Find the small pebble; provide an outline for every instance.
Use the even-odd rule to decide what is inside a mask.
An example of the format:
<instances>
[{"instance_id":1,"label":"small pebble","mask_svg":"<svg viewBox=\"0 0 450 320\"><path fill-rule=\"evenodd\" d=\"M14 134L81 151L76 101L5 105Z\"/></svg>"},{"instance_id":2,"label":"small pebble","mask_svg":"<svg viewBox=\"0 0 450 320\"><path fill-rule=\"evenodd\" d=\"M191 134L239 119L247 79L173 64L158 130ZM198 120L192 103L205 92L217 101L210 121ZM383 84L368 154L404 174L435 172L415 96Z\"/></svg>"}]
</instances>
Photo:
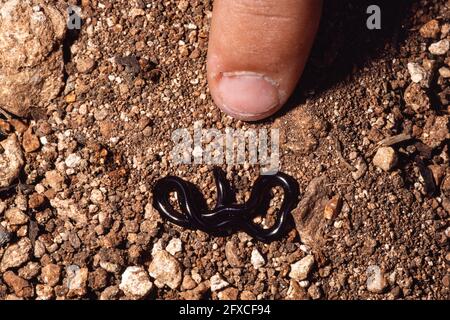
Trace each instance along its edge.
<instances>
[{"instance_id":1,"label":"small pebble","mask_svg":"<svg viewBox=\"0 0 450 320\"><path fill-rule=\"evenodd\" d=\"M237 247L234 243L233 241L228 241L225 246L225 255L228 262L232 267L242 267L243 263L241 258Z\"/></svg>"},{"instance_id":2,"label":"small pebble","mask_svg":"<svg viewBox=\"0 0 450 320\"><path fill-rule=\"evenodd\" d=\"M11 134L7 139L0 141L0 188L4 188L8 187L17 179L24 164L24 156L17 138L16 134Z\"/></svg>"},{"instance_id":3,"label":"small pebble","mask_svg":"<svg viewBox=\"0 0 450 320\"><path fill-rule=\"evenodd\" d=\"M153 285L152 284L147 273L144 268L136 266L131 266L126 269L122 275L121 280L119 287L127 296L138 298L142 298L146 296L151 290Z\"/></svg>"},{"instance_id":4,"label":"small pebble","mask_svg":"<svg viewBox=\"0 0 450 320\"><path fill-rule=\"evenodd\" d=\"M384 171L388 171L392 170L395 165L397 164L398 158L395 151L392 147L382 147L377 150L373 160L374 165L384 170Z\"/></svg>"},{"instance_id":5,"label":"small pebble","mask_svg":"<svg viewBox=\"0 0 450 320\"><path fill-rule=\"evenodd\" d=\"M450 25L449 23L445 23L441 28L441 37L443 38L447 36L450 32Z\"/></svg>"},{"instance_id":6,"label":"small pebble","mask_svg":"<svg viewBox=\"0 0 450 320\"><path fill-rule=\"evenodd\" d=\"M428 96L424 89L420 85L415 83L411 83L407 88L404 93L404 98L406 105L411 107L414 111L419 113L424 111L430 109L431 104Z\"/></svg>"},{"instance_id":7,"label":"small pebble","mask_svg":"<svg viewBox=\"0 0 450 320\"><path fill-rule=\"evenodd\" d=\"M41 273L41 277L44 283L47 284L52 287L56 285L59 282L60 278L61 271L61 267L55 264L49 264L42 268Z\"/></svg>"},{"instance_id":8,"label":"small pebble","mask_svg":"<svg viewBox=\"0 0 450 320\"><path fill-rule=\"evenodd\" d=\"M65 163L68 168L73 168L77 167L81 160L81 157L74 153L72 153L66 158Z\"/></svg>"},{"instance_id":9,"label":"small pebble","mask_svg":"<svg viewBox=\"0 0 450 320\"><path fill-rule=\"evenodd\" d=\"M0 265L0 272L4 272L10 268L14 268L19 267L29 261L30 256L32 249L31 241L27 238L22 238L19 242L8 246L4 252Z\"/></svg>"},{"instance_id":10,"label":"small pebble","mask_svg":"<svg viewBox=\"0 0 450 320\"><path fill-rule=\"evenodd\" d=\"M218 291L225 288L229 286L229 284L227 281L223 280L221 276L218 273L210 278L210 284L212 293L213 292Z\"/></svg>"},{"instance_id":11,"label":"small pebble","mask_svg":"<svg viewBox=\"0 0 450 320\"><path fill-rule=\"evenodd\" d=\"M81 268L77 265L68 265L66 268L66 277L65 281L66 285L69 290L69 295L76 296L83 296L86 292L86 286L88 278L88 268Z\"/></svg>"},{"instance_id":12,"label":"small pebble","mask_svg":"<svg viewBox=\"0 0 450 320\"><path fill-rule=\"evenodd\" d=\"M153 259L149 267L149 275L155 279L155 285L160 288L164 287L165 284L172 289L176 289L180 285L182 281L182 270L180 265L178 261L168 252L163 250L159 250L153 255Z\"/></svg>"},{"instance_id":13,"label":"small pebble","mask_svg":"<svg viewBox=\"0 0 450 320\"><path fill-rule=\"evenodd\" d=\"M178 238L174 238L170 240L166 248L166 251L173 255L182 251L182 241Z\"/></svg>"},{"instance_id":14,"label":"small pebble","mask_svg":"<svg viewBox=\"0 0 450 320\"><path fill-rule=\"evenodd\" d=\"M419 31L420 35L425 38L437 38L437 37L439 34L440 28L439 23L437 20L433 19L434 20L431 20L422 26Z\"/></svg>"},{"instance_id":15,"label":"small pebble","mask_svg":"<svg viewBox=\"0 0 450 320\"><path fill-rule=\"evenodd\" d=\"M310 286L307 291L310 296L313 300L316 300L321 298L322 294L321 290L319 286L315 284L314 284Z\"/></svg>"},{"instance_id":16,"label":"small pebble","mask_svg":"<svg viewBox=\"0 0 450 320\"><path fill-rule=\"evenodd\" d=\"M363 177L367 170L367 165L365 161L362 157L359 157L356 161L355 168L356 170L351 173L352 177L354 180L358 180L362 177Z\"/></svg>"},{"instance_id":17,"label":"small pebble","mask_svg":"<svg viewBox=\"0 0 450 320\"><path fill-rule=\"evenodd\" d=\"M12 208L8 210L7 210L5 214L5 217L8 221L10 225L22 225L26 224L29 220L29 217L23 212L17 208Z\"/></svg>"},{"instance_id":18,"label":"small pebble","mask_svg":"<svg viewBox=\"0 0 450 320\"><path fill-rule=\"evenodd\" d=\"M414 83L418 83L425 79L427 76L426 70L423 67L416 63L408 63L407 66L409 73L410 73L411 79Z\"/></svg>"},{"instance_id":19,"label":"small pebble","mask_svg":"<svg viewBox=\"0 0 450 320\"><path fill-rule=\"evenodd\" d=\"M75 93L71 92L73 93L68 94L65 98L66 103L68 103L68 104L76 102L76 98L77 98Z\"/></svg>"},{"instance_id":20,"label":"small pebble","mask_svg":"<svg viewBox=\"0 0 450 320\"><path fill-rule=\"evenodd\" d=\"M38 150L40 147L40 142L39 138L35 135L33 134L32 129L30 126L27 131L24 133L22 141L22 145L26 153L31 153Z\"/></svg>"},{"instance_id":21,"label":"small pebble","mask_svg":"<svg viewBox=\"0 0 450 320\"><path fill-rule=\"evenodd\" d=\"M181 290L190 290L194 289L197 285L196 281L189 275L185 275L182 282L181 286Z\"/></svg>"},{"instance_id":22,"label":"small pebble","mask_svg":"<svg viewBox=\"0 0 450 320\"><path fill-rule=\"evenodd\" d=\"M367 269L367 284L366 284L368 291L375 293L382 293L385 289L387 287L388 283L379 266L373 265Z\"/></svg>"},{"instance_id":23,"label":"small pebble","mask_svg":"<svg viewBox=\"0 0 450 320\"><path fill-rule=\"evenodd\" d=\"M101 204L103 202L104 198L104 196L100 189L93 189L91 193L90 200L95 204Z\"/></svg>"},{"instance_id":24,"label":"small pebble","mask_svg":"<svg viewBox=\"0 0 450 320\"><path fill-rule=\"evenodd\" d=\"M330 220L334 219L339 213L342 207L342 200L340 196L339 195L335 195L331 200L329 200L325 206L324 211L324 215L325 219Z\"/></svg>"},{"instance_id":25,"label":"small pebble","mask_svg":"<svg viewBox=\"0 0 450 320\"><path fill-rule=\"evenodd\" d=\"M88 73L93 70L93 69L95 65L95 61L92 59L88 57L84 58L80 58L76 60L76 67L78 72L83 73Z\"/></svg>"},{"instance_id":26,"label":"small pebble","mask_svg":"<svg viewBox=\"0 0 450 320\"><path fill-rule=\"evenodd\" d=\"M220 292L219 292L217 296L218 296L219 300L237 300L239 293L239 291L235 288L230 288L227 288Z\"/></svg>"},{"instance_id":27,"label":"small pebble","mask_svg":"<svg viewBox=\"0 0 450 320\"><path fill-rule=\"evenodd\" d=\"M251 256L251 262L253 266L256 270L264 266L265 264L265 260L263 256L261 254L255 247L252 251Z\"/></svg>"},{"instance_id":28,"label":"small pebble","mask_svg":"<svg viewBox=\"0 0 450 320\"><path fill-rule=\"evenodd\" d=\"M0 226L0 248L7 244L10 240L10 234L1 224Z\"/></svg>"},{"instance_id":29,"label":"small pebble","mask_svg":"<svg viewBox=\"0 0 450 320\"><path fill-rule=\"evenodd\" d=\"M300 281L301 280L305 280L308 276L314 265L315 260L313 255L309 255L293 264L291 264L291 270L289 274L289 277L296 280Z\"/></svg>"},{"instance_id":30,"label":"small pebble","mask_svg":"<svg viewBox=\"0 0 450 320\"><path fill-rule=\"evenodd\" d=\"M449 40L445 39L440 41L439 41L430 45L429 48L430 53L434 54L435 55L443 55L447 53L450 48L450 44Z\"/></svg>"},{"instance_id":31,"label":"small pebble","mask_svg":"<svg viewBox=\"0 0 450 320\"><path fill-rule=\"evenodd\" d=\"M310 285L310 281L306 280L303 280L298 282L300 286L300 287L304 288L308 288Z\"/></svg>"},{"instance_id":32,"label":"small pebble","mask_svg":"<svg viewBox=\"0 0 450 320\"><path fill-rule=\"evenodd\" d=\"M446 67L441 67L439 70L439 74L444 78L450 78L450 69Z\"/></svg>"}]
</instances>

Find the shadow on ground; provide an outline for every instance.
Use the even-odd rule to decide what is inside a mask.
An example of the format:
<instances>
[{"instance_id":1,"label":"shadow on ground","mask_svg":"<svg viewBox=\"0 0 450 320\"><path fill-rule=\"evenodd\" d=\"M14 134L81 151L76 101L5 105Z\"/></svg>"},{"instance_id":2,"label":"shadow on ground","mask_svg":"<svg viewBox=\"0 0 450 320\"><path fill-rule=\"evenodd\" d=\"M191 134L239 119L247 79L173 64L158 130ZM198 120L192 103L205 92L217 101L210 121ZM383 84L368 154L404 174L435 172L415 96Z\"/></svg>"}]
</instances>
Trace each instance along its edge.
<instances>
[{"instance_id":1,"label":"shadow on ground","mask_svg":"<svg viewBox=\"0 0 450 320\"><path fill-rule=\"evenodd\" d=\"M349 0L343 1L325 0L320 28L308 63L300 82L291 98L283 109L273 117L279 117L298 105L304 103L305 97L316 95L335 85L372 60L387 54L394 54L405 38L407 29L403 24L407 17L414 14L413 6L417 1L400 0L396 1L388 0ZM381 8L381 30L368 30L366 23L370 15L366 13L368 7L375 4Z\"/></svg>"}]
</instances>

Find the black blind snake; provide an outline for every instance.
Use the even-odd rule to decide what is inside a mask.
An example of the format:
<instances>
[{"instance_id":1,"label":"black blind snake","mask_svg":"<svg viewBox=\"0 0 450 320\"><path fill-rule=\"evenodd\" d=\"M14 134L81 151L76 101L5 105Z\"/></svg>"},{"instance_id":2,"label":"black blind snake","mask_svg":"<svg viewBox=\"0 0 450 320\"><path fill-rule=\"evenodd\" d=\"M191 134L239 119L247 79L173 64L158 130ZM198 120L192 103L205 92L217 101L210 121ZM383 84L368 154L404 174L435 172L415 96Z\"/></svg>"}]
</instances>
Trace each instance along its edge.
<instances>
[{"instance_id":1,"label":"black blind snake","mask_svg":"<svg viewBox=\"0 0 450 320\"><path fill-rule=\"evenodd\" d=\"M225 236L240 230L245 232L257 240L268 243L281 238L285 233L289 224L290 212L297 206L299 195L299 187L297 181L288 175L280 172L273 175L263 175L257 178L252 188L250 197L245 203L239 204L235 203L234 193L227 180L224 172L216 166L213 171L217 190L217 201L214 209L208 210L204 198L194 185L176 176L167 176L157 181L153 188L153 204L162 217L167 219L175 224L188 229L198 229L215 236ZM284 198L278 211L275 223L270 228L266 229L254 223L253 218L266 215L271 197L271 189L278 186L284 190ZM177 211L172 205L169 198L172 192L177 192L178 201L181 212Z\"/></svg>"}]
</instances>

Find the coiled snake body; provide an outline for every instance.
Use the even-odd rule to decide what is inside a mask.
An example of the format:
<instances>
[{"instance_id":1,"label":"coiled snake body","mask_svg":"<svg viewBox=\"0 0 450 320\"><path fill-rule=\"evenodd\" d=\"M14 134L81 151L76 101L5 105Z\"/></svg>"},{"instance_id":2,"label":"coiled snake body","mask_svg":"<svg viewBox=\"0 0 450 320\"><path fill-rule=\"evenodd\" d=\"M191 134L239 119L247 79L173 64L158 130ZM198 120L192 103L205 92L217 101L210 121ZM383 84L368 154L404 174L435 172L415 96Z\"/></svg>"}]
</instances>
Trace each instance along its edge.
<instances>
[{"instance_id":1,"label":"coiled snake body","mask_svg":"<svg viewBox=\"0 0 450 320\"><path fill-rule=\"evenodd\" d=\"M178 177L170 176L158 180L153 188L154 206L164 218L182 227L192 229L198 229L216 236L224 236L234 231L240 230L244 231L258 241L269 242L279 239L285 232L291 212L298 203L299 189L297 181L286 174L280 172L274 175L265 175L258 177L254 185L249 200L242 204L234 204L234 194L222 170L216 167L213 171L217 190L217 201L214 209L208 211L203 197L199 193L195 186ZM266 212L271 196L271 189L278 186L284 190L284 198L278 213L276 221L270 228L265 229L253 222L254 218ZM181 212L177 211L170 203L170 192L176 192Z\"/></svg>"}]
</instances>

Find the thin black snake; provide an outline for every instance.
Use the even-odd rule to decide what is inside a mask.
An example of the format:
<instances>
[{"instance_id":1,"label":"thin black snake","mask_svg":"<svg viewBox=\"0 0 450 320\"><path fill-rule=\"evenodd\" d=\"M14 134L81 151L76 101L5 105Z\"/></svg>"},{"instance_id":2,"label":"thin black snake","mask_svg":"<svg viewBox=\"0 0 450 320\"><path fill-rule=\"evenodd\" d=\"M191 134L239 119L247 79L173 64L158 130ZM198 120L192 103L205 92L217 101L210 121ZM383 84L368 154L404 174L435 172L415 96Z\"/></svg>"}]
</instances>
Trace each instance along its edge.
<instances>
[{"instance_id":1,"label":"thin black snake","mask_svg":"<svg viewBox=\"0 0 450 320\"><path fill-rule=\"evenodd\" d=\"M208 210L203 197L194 185L176 176L168 176L157 181L153 188L154 206L163 217L184 228L201 230L215 236L225 236L235 231L242 230L258 241L269 242L280 239L286 231L290 217L290 213L298 204L299 190L297 181L288 175L280 172L273 175L263 175L257 178L247 202L240 204L234 203L234 194L223 172L220 168L215 167L213 171L217 190L217 201L214 209ZM270 227L266 229L253 222L254 217L265 215L271 196L271 189L278 186L284 190L284 198L277 214L276 222ZM170 196L171 192L177 192L178 201L181 212L177 211L170 202Z\"/></svg>"}]
</instances>

